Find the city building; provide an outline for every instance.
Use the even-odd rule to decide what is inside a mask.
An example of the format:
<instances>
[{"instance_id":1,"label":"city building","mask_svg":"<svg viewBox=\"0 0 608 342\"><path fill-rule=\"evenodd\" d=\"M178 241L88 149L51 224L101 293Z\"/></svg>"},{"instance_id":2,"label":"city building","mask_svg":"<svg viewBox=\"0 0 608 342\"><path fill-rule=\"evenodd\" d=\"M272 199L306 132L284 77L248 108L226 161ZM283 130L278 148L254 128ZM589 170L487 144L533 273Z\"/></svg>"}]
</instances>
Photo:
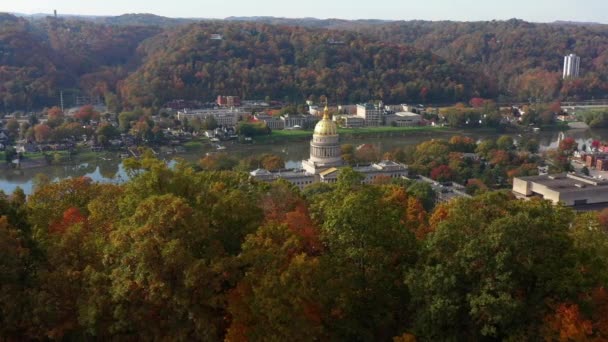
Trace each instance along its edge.
<instances>
[{"instance_id":1,"label":"city building","mask_svg":"<svg viewBox=\"0 0 608 342\"><path fill-rule=\"evenodd\" d=\"M225 107L240 107L241 105L241 101L239 97L237 96L225 96L219 95L217 98L216 102L218 106Z\"/></svg>"},{"instance_id":2,"label":"city building","mask_svg":"<svg viewBox=\"0 0 608 342\"><path fill-rule=\"evenodd\" d=\"M315 116L311 115L301 114L284 114L281 118L284 122L285 128L290 129L299 128L303 129L307 129L314 126L319 120L319 118Z\"/></svg>"},{"instance_id":3,"label":"city building","mask_svg":"<svg viewBox=\"0 0 608 342\"><path fill-rule=\"evenodd\" d=\"M311 184L319 182L328 183L333 183L337 181L340 169L344 165L341 156L341 151L337 129L335 122L331 120L327 107L324 111L323 119L316 124L314 131L313 137L310 143L310 158L302 161L302 169L296 170L276 172L260 169L250 172L251 177L255 178L262 181L271 182L275 181L279 179L284 179L301 188ZM382 161L371 165L359 166L352 168L364 176L362 183L371 183L379 176L391 178L402 178L408 176L408 166L391 161Z\"/></svg>"},{"instance_id":4,"label":"city building","mask_svg":"<svg viewBox=\"0 0 608 342\"><path fill-rule=\"evenodd\" d=\"M348 128L360 128L365 126L365 119L355 115L338 115L334 117L334 119L341 127Z\"/></svg>"},{"instance_id":5,"label":"city building","mask_svg":"<svg viewBox=\"0 0 608 342\"><path fill-rule=\"evenodd\" d=\"M382 124L382 116L384 111L381 105L376 105L365 103L367 104L357 104L357 110L356 115L361 118L365 119L365 126L378 126Z\"/></svg>"},{"instance_id":6,"label":"city building","mask_svg":"<svg viewBox=\"0 0 608 342\"><path fill-rule=\"evenodd\" d=\"M417 126L421 124L422 120L422 116L418 114L410 112L398 112L398 113L386 115L385 119L386 125L400 127Z\"/></svg>"},{"instance_id":7,"label":"city building","mask_svg":"<svg viewBox=\"0 0 608 342\"><path fill-rule=\"evenodd\" d=\"M259 113L254 115L254 118L259 121L263 122L272 130L283 130L285 127L285 122L281 117L277 116L273 116L268 114L263 113Z\"/></svg>"},{"instance_id":8,"label":"city building","mask_svg":"<svg viewBox=\"0 0 608 342\"><path fill-rule=\"evenodd\" d=\"M571 78L575 78L579 77L580 59L580 57L575 55L576 54L570 54L564 57L563 77L564 79Z\"/></svg>"},{"instance_id":9,"label":"city building","mask_svg":"<svg viewBox=\"0 0 608 342\"><path fill-rule=\"evenodd\" d=\"M539 197L551 201L555 204L562 203L567 206L571 206L575 207L579 206L604 204L608 207L608 180L594 178L568 173L533 176L527 177L515 177L513 180L513 186L512 191L518 198L527 199L535 197Z\"/></svg>"},{"instance_id":10,"label":"city building","mask_svg":"<svg viewBox=\"0 0 608 342\"><path fill-rule=\"evenodd\" d=\"M311 184L315 183L315 175L308 173L303 170L289 170L273 172L263 169L258 169L249 173L250 175L256 179L266 182L273 182L278 180L283 179L297 186L301 189Z\"/></svg>"},{"instance_id":11,"label":"city building","mask_svg":"<svg viewBox=\"0 0 608 342\"><path fill-rule=\"evenodd\" d=\"M185 109L181 111L178 111L177 116L178 120L186 119L190 120L196 117L201 118L199 119L204 120L210 116L214 117L218 125L231 127L236 126L240 116L244 115L246 113L238 108L223 108L217 109L197 109L193 110Z\"/></svg>"}]
</instances>

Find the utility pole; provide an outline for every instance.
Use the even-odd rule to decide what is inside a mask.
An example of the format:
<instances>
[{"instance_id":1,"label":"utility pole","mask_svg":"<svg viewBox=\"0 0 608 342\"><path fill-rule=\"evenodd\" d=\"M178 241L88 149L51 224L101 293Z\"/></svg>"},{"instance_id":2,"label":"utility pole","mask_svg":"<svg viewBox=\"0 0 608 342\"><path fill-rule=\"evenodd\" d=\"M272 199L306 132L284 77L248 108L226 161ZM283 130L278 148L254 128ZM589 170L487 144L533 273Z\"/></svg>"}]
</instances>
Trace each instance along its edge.
<instances>
[{"instance_id":1,"label":"utility pole","mask_svg":"<svg viewBox=\"0 0 608 342\"><path fill-rule=\"evenodd\" d=\"M64 91L60 90L60 104L62 112L64 112L64 105L63 92Z\"/></svg>"}]
</instances>

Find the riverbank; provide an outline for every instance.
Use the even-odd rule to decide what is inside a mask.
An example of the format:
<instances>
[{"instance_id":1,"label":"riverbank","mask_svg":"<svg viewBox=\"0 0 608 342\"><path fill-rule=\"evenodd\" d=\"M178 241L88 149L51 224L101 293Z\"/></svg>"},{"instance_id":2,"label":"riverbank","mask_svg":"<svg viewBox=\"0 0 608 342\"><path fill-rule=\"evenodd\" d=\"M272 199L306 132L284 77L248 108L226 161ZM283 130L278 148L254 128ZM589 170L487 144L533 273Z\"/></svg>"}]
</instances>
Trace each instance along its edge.
<instances>
[{"instance_id":1,"label":"riverbank","mask_svg":"<svg viewBox=\"0 0 608 342\"><path fill-rule=\"evenodd\" d=\"M341 138L350 139L358 137L369 137L406 136L412 133L449 132L452 128L442 127L423 126L409 127L388 127L383 126L381 127L347 128L338 128L338 132ZM270 135L262 136L258 136L254 138L254 144L270 144L282 142L287 142L309 140L313 134L313 130L274 130Z\"/></svg>"}]
</instances>

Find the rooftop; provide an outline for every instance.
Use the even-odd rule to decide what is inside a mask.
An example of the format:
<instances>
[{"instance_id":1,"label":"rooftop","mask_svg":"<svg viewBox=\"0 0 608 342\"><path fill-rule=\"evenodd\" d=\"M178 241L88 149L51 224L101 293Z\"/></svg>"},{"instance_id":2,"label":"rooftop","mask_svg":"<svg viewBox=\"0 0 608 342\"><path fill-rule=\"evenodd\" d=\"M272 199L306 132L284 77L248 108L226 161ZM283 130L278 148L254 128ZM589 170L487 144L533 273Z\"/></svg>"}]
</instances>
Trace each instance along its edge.
<instances>
[{"instance_id":1,"label":"rooftop","mask_svg":"<svg viewBox=\"0 0 608 342\"><path fill-rule=\"evenodd\" d=\"M587 188L605 187L608 191L608 180L604 179L600 179L567 173L561 173L561 174L533 176L527 177L519 177L519 179L530 182L533 182L545 186L550 189L563 193L580 191Z\"/></svg>"}]
</instances>

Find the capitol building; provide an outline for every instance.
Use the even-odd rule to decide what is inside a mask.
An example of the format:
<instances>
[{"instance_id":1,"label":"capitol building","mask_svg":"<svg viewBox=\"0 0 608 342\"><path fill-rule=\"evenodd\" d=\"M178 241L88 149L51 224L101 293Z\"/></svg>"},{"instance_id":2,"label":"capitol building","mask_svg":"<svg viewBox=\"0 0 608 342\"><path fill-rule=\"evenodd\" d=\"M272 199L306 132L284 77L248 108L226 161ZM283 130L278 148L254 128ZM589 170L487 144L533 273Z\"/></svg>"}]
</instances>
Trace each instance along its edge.
<instances>
[{"instance_id":1,"label":"capitol building","mask_svg":"<svg viewBox=\"0 0 608 342\"><path fill-rule=\"evenodd\" d=\"M302 169L297 170L272 172L262 169L258 169L250 173L252 177L262 181L272 182L280 179L284 179L301 188L311 184L320 182L327 183L333 183L337 181L340 168L345 166L342 159L339 138L336 123L331 120L327 106L326 105L322 120L317 123L310 144L310 158L302 161ZM401 178L408 175L408 166L391 161L382 161L369 165L352 167L355 171L361 174L365 177L362 183L371 183L377 176L383 176L393 178Z\"/></svg>"}]
</instances>

